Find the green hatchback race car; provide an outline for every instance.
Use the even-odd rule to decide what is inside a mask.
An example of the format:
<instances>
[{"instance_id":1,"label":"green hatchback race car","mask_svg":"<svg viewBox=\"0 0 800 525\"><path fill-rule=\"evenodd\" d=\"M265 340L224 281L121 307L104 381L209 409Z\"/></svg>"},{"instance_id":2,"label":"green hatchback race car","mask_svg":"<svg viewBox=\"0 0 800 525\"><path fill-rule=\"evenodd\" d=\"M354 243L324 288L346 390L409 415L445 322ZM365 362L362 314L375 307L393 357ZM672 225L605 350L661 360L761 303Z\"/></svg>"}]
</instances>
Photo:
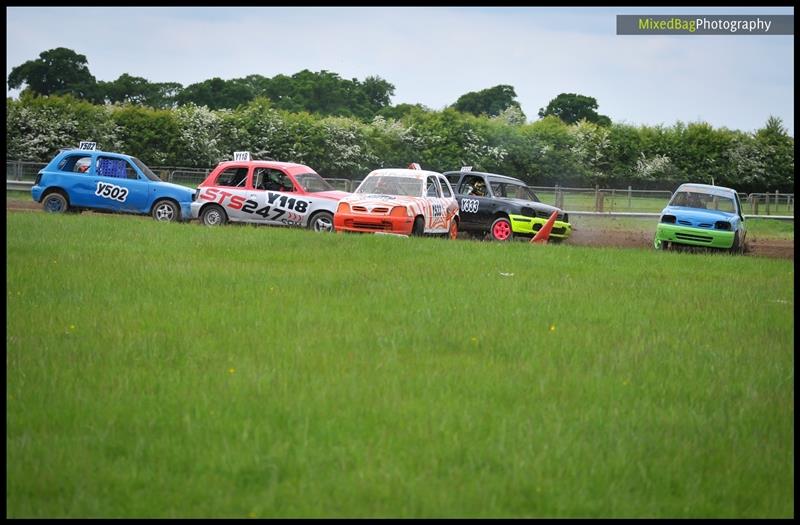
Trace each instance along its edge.
<instances>
[{"instance_id":1,"label":"green hatchback race car","mask_svg":"<svg viewBox=\"0 0 800 525\"><path fill-rule=\"evenodd\" d=\"M743 253L745 249L746 228L740 200L736 191L725 187L691 183L682 185L676 190L667 206L662 210L654 241L654 248L659 249L668 249L672 247L701 247L729 251L733 253Z\"/></svg>"}]
</instances>

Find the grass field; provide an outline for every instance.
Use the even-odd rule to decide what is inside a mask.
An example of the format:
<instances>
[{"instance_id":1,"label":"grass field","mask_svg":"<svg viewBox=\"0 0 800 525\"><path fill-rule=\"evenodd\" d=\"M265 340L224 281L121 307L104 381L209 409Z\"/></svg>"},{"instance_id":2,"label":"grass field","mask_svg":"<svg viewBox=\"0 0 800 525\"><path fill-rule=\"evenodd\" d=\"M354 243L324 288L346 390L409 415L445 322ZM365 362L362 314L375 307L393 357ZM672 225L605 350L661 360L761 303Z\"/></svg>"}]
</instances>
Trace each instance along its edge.
<instances>
[{"instance_id":1,"label":"grass field","mask_svg":"<svg viewBox=\"0 0 800 525\"><path fill-rule=\"evenodd\" d=\"M148 219L90 214L63 216L35 213L7 213L7 517L794 517L793 261L760 258L518 243L505 244L360 235L318 235L305 231L243 226L205 228L195 224L162 224Z\"/></svg>"}]
</instances>

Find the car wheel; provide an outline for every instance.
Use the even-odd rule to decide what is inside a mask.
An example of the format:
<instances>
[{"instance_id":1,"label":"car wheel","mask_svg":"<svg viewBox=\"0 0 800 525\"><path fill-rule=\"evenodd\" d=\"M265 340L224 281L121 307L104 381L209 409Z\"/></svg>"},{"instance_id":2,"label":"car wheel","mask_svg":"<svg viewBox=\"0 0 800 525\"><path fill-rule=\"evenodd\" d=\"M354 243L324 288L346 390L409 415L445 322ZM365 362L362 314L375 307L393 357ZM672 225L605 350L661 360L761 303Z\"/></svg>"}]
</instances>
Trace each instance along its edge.
<instances>
[{"instance_id":1,"label":"car wheel","mask_svg":"<svg viewBox=\"0 0 800 525\"><path fill-rule=\"evenodd\" d=\"M154 204L151 214L156 221L163 222L174 222L178 220L180 216L180 211L177 204L170 200L160 200Z\"/></svg>"},{"instance_id":2,"label":"car wheel","mask_svg":"<svg viewBox=\"0 0 800 525\"><path fill-rule=\"evenodd\" d=\"M730 253L735 254L744 254L743 246L740 241L739 233L738 230L735 234L733 243L730 249Z\"/></svg>"},{"instance_id":3,"label":"car wheel","mask_svg":"<svg viewBox=\"0 0 800 525\"><path fill-rule=\"evenodd\" d=\"M210 205L203 209L200 218L201 222L205 225L210 226L224 225L227 221L227 217L223 208L218 205Z\"/></svg>"},{"instance_id":4,"label":"car wheel","mask_svg":"<svg viewBox=\"0 0 800 525\"><path fill-rule=\"evenodd\" d=\"M308 224L308 228L316 232L330 232L334 231L333 219L334 218L332 213L325 211L320 211L313 215L310 219Z\"/></svg>"},{"instance_id":5,"label":"car wheel","mask_svg":"<svg viewBox=\"0 0 800 525\"><path fill-rule=\"evenodd\" d=\"M63 213L69 211L69 205L65 196L58 192L52 192L45 197L42 202L43 210L50 213Z\"/></svg>"},{"instance_id":6,"label":"car wheel","mask_svg":"<svg viewBox=\"0 0 800 525\"><path fill-rule=\"evenodd\" d=\"M412 236L420 236L424 235L424 218L420 216L415 219L412 230Z\"/></svg>"},{"instance_id":7,"label":"car wheel","mask_svg":"<svg viewBox=\"0 0 800 525\"><path fill-rule=\"evenodd\" d=\"M499 217L492 224L490 232L493 240L500 241L507 241L513 239L513 234L510 221L504 217Z\"/></svg>"}]
</instances>

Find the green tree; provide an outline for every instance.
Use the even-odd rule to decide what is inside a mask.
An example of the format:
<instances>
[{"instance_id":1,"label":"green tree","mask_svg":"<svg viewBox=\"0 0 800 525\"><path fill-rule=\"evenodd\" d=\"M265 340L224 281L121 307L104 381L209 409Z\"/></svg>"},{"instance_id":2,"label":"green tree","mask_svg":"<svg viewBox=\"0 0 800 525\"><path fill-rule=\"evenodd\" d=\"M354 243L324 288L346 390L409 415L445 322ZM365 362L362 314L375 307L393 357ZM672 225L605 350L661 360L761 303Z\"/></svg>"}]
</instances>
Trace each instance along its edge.
<instances>
[{"instance_id":1,"label":"green tree","mask_svg":"<svg viewBox=\"0 0 800 525\"><path fill-rule=\"evenodd\" d=\"M378 76L368 76L361 84L361 90L365 95L370 111L370 117L380 112L381 110L390 106L391 98L394 94L395 89L394 85Z\"/></svg>"},{"instance_id":2,"label":"green tree","mask_svg":"<svg viewBox=\"0 0 800 525\"><path fill-rule=\"evenodd\" d=\"M770 115L764 127L755 132L755 141L763 156L765 169L765 182L768 190L774 190L793 191L794 183L794 139L790 137L780 118Z\"/></svg>"},{"instance_id":3,"label":"green tree","mask_svg":"<svg viewBox=\"0 0 800 525\"><path fill-rule=\"evenodd\" d=\"M451 107L459 111L473 114L477 116L481 115L496 116L510 107L520 108L519 103L515 99L517 96L513 87L509 85L499 85L486 89L480 91L467 93L461 96Z\"/></svg>"},{"instance_id":4,"label":"green tree","mask_svg":"<svg viewBox=\"0 0 800 525\"><path fill-rule=\"evenodd\" d=\"M69 94L82 99L93 98L96 82L95 77L91 75L86 57L68 48L61 47L41 52L37 60L30 60L12 69L8 77L8 86L12 89L17 89L27 84L26 89L40 95L60 95Z\"/></svg>"},{"instance_id":5,"label":"green tree","mask_svg":"<svg viewBox=\"0 0 800 525\"><path fill-rule=\"evenodd\" d=\"M97 96L105 102L116 103L127 103L150 106L156 108L170 108L175 106L177 96L182 90L182 85L178 83L152 83L141 77L135 77L125 73L113 82L106 82L101 81L97 83Z\"/></svg>"},{"instance_id":6,"label":"green tree","mask_svg":"<svg viewBox=\"0 0 800 525\"><path fill-rule=\"evenodd\" d=\"M378 114L387 119L401 119L410 114L415 114L431 112L431 109L421 104L412 104L405 103L386 107L380 110Z\"/></svg>"},{"instance_id":7,"label":"green tree","mask_svg":"<svg viewBox=\"0 0 800 525\"><path fill-rule=\"evenodd\" d=\"M538 113L539 117L543 117L551 115L558 117L563 121L569 124L574 124L582 120L586 120L597 124L606 126L612 124L609 117L597 113L598 105L595 98L573 93L562 93L551 100L546 108L540 108Z\"/></svg>"},{"instance_id":8,"label":"green tree","mask_svg":"<svg viewBox=\"0 0 800 525\"><path fill-rule=\"evenodd\" d=\"M211 109L218 109L227 108L232 109L249 102L254 98L254 94L247 82L237 79L227 81L215 76L214 78L201 82L189 85L176 96L176 101L179 105L192 104L199 106L205 106Z\"/></svg>"}]
</instances>

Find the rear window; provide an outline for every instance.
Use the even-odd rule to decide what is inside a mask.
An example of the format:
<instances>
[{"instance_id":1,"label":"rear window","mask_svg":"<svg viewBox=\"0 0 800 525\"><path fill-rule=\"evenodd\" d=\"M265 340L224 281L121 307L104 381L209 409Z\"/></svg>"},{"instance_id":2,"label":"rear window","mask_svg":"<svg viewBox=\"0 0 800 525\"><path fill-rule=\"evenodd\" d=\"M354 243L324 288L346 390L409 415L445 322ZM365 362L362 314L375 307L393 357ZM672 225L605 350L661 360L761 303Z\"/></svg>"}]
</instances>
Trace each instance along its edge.
<instances>
[{"instance_id":1,"label":"rear window","mask_svg":"<svg viewBox=\"0 0 800 525\"><path fill-rule=\"evenodd\" d=\"M219 174L214 184L218 186L235 187L245 187L248 169L247 167L232 167L226 169Z\"/></svg>"},{"instance_id":2,"label":"rear window","mask_svg":"<svg viewBox=\"0 0 800 525\"><path fill-rule=\"evenodd\" d=\"M88 169L91 163L91 157L86 155L82 155L70 155L61 160L57 168L60 171L79 173L85 173Z\"/></svg>"}]
</instances>

